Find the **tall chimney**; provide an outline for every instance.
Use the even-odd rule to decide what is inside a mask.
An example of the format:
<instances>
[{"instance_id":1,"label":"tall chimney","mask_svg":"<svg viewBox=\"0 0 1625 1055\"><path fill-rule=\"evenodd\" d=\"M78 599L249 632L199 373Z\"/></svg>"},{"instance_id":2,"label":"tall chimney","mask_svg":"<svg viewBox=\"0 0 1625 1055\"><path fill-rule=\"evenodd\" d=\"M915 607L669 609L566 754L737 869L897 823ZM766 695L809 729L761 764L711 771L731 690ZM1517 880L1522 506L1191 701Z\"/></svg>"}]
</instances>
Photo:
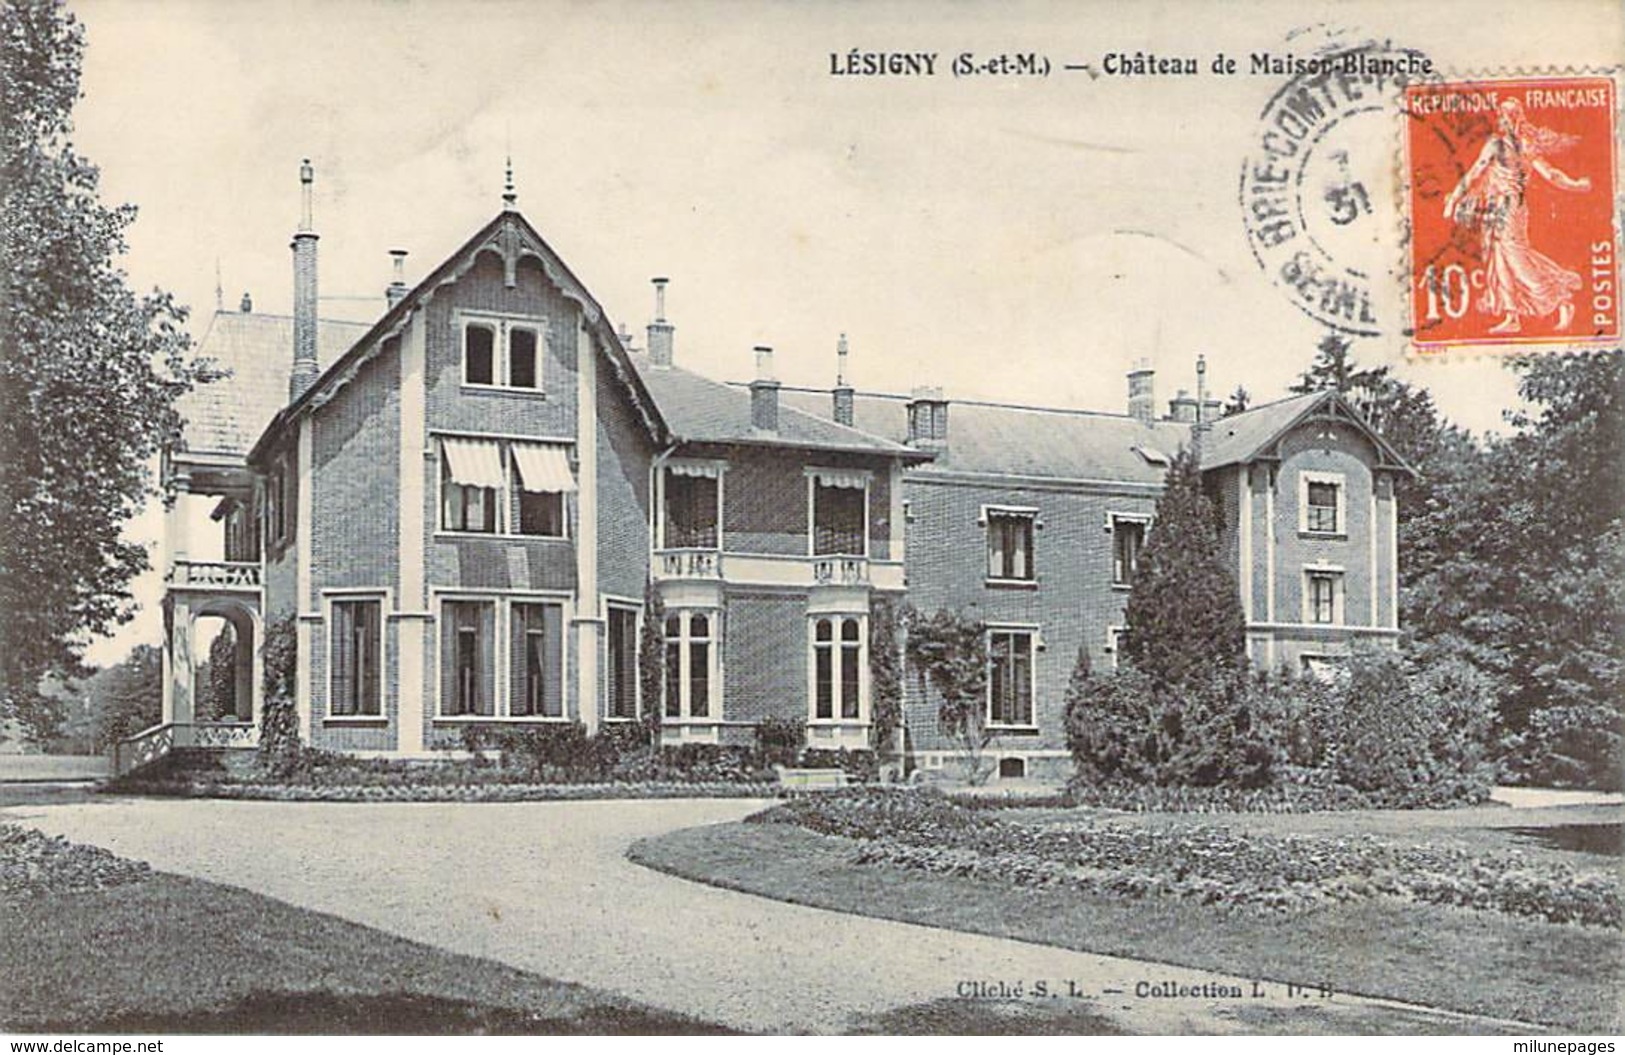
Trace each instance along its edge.
<instances>
[{"instance_id":1,"label":"tall chimney","mask_svg":"<svg viewBox=\"0 0 1625 1055\"><path fill-rule=\"evenodd\" d=\"M855 397L854 391L846 379L846 371L848 352L848 343L846 334L842 333L839 337L837 347L837 358L838 362L836 384L832 392L833 402L833 418L837 423L850 427L854 425Z\"/></svg>"},{"instance_id":2,"label":"tall chimney","mask_svg":"<svg viewBox=\"0 0 1625 1055\"><path fill-rule=\"evenodd\" d=\"M1128 412L1130 416L1146 424L1150 424L1154 421L1156 412L1153 380L1155 376L1148 359L1141 358L1128 374Z\"/></svg>"},{"instance_id":3,"label":"tall chimney","mask_svg":"<svg viewBox=\"0 0 1625 1055\"><path fill-rule=\"evenodd\" d=\"M767 346L756 346L754 350L756 361L756 377L750 384L752 428L767 432L777 432L779 427L779 394L780 384L774 375L772 349Z\"/></svg>"},{"instance_id":4,"label":"tall chimney","mask_svg":"<svg viewBox=\"0 0 1625 1055\"><path fill-rule=\"evenodd\" d=\"M672 366L673 360L674 327L665 319L665 291L669 279L665 277L656 277L650 280L654 286L656 300L654 321L647 326L647 351L654 365L659 366Z\"/></svg>"},{"instance_id":5,"label":"tall chimney","mask_svg":"<svg viewBox=\"0 0 1625 1055\"><path fill-rule=\"evenodd\" d=\"M1189 424L1195 424L1198 419L1199 401L1192 397L1186 389L1179 389L1175 397L1169 401L1168 420Z\"/></svg>"},{"instance_id":6,"label":"tall chimney","mask_svg":"<svg viewBox=\"0 0 1625 1055\"><path fill-rule=\"evenodd\" d=\"M948 443L948 402L941 387L915 387L907 404L908 422L908 441L911 445L930 450L941 450L946 448Z\"/></svg>"},{"instance_id":7,"label":"tall chimney","mask_svg":"<svg viewBox=\"0 0 1625 1055\"><path fill-rule=\"evenodd\" d=\"M389 307L393 307L403 299L408 291L408 287L405 281L404 263L409 251L402 249L393 249L389 251L393 263L392 279L386 290L386 298Z\"/></svg>"},{"instance_id":8,"label":"tall chimney","mask_svg":"<svg viewBox=\"0 0 1625 1055\"><path fill-rule=\"evenodd\" d=\"M290 399L297 399L313 384L319 375L317 355L317 247L318 235L314 232L312 203L314 171L308 158L304 160L300 168L302 191L301 221L292 243L294 274L294 343L293 368L289 384Z\"/></svg>"}]
</instances>

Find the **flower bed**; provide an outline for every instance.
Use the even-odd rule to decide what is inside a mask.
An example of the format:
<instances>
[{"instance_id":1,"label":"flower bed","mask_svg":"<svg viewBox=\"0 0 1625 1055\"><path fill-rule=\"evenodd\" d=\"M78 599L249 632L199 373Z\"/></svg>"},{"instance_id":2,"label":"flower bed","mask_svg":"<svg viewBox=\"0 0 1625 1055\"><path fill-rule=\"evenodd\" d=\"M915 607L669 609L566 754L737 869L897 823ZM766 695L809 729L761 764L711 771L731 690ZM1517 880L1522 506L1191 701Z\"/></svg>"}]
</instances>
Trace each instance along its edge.
<instances>
[{"instance_id":1,"label":"flower bed","mask_svg":"<svg viewBox=\"0 0 1625 1055\"><path fill-rule=\"evenodd\" d=\"M12 824L0 825L0 903L18 903L45 894L79 893L145 881L153 871L145 862L125 860L102 848L71 843L64 838L48 836L36 830Z\"/></svg>"},{"instance_id":2,"label":"flower bed","mask_svg":"<svg viewBox=\"0 0 1625 1055\"><path fill-rule=\"evenodd\" d=\"M349 802L506 802L649 798L767 798L779 793L777 786L758 783L678 781L642 783L543 783L507 781L451 783L431 782L355 783L235 782L137 778L124 780L109 789L121 794L253 800Z\"/></svg>"},{"instance_id":3,"label":"flower bed","mask_svg":"<svg viewBox=\"0 0 1625 1055\"><path fill-rule=\"evenodd\" d=\"M1161 896L1278 909L1298 907L1322 901L1384 896L1616 928L1625 917L1618 878L1579 872L1562 864L1530 862L1517 855L1477 855L1461 849L1394 845L1375 838L1286 837L1237 832L1217 825L1183 824L1168 831L1093 823L1039 826L1000 820L990 811L970 810L935 793L899 792L842 794L789 802L754 817L759 822L795 824L815 831L862 840L855 863L886 864L935 873L972 876L1025 886L1064 886L1092 893L1134 898Z\"/></svg>"}]
</instances>

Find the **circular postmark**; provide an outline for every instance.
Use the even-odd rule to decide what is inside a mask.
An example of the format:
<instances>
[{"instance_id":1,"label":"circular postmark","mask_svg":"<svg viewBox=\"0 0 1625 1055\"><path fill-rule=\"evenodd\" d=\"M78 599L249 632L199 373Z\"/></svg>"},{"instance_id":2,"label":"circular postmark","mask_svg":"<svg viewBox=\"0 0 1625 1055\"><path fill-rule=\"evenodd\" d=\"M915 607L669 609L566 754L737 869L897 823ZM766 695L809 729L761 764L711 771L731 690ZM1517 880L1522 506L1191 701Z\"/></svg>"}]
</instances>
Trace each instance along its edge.
<instances>
[{"instance_id":1,"label":"circular postmark","mask_svg":"<svg viewBox=\"0 0 1625 1055\"><path fill-rule=\"evenodd\" d=\"M1262 112L1251 150L1241 166L1240 203L1250 248L1263 273L1305 314L1337 331L1356 336L1375 336L1383 332L1378 287L1399 261L1396 242L1403 227L1392 185L1397 144L1396 101L1405 84L1431 73L1432 63L1420 51L1368 43L1324 52L1311 58L1285 57L1282 70L1294 75L1270 97Z\"/></svg>"}]
</instances>

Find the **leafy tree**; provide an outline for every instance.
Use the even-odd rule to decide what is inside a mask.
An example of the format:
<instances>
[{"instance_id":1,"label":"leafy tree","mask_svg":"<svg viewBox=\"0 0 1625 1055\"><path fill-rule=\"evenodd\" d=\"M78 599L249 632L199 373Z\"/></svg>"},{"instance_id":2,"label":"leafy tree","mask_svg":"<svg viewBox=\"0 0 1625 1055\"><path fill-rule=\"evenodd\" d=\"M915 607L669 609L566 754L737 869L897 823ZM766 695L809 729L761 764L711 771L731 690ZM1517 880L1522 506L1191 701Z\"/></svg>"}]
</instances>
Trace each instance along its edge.
<instances>
[{"instance_id":1,"label":"leafy tree","mask_svg":"<svg viewBox=\"0 0 1625 1055\"><path fill-rule=\"evenodd\" d=\"M218 720L227 716L235 716L237 711L236 688L236 638L234 629L230 623L225 623L210 644L208 659L197 669L196 680L199 688L195 711L198 720Z\"/></svg>"},{"instance_id":2,"label":"leafy tree","mask_svg":"<svg viewBox=\"0 0 1625 1055\"><path fill-rule=\"evenodd\" d=\"M144 548L120 538L121 525L140 509L150 492L149 461L179 431L174 399L207 372L186 361L185 311L162 291L137 298L114 263L125 250L124 231L136 216L133 206L106 207L97 200L98 170L72 149L70 112L79 95L84 31L62 4L46 0L11 0L0 7L0 161L3 165L0 246L4 285L0 322L0 508L5 511L0 552L0 716L16 716L39 734L41 721L40 679L47 671L75 671L87 640L130 618L134 609L129 583L148 566Z\"/></svg>"},{"instance_id":3,"label":"leafy tree","mask_svg":"<svg viewBox=\"0 0 1625 1055\"><path fill-rule=\"evenodd\" d=\"M1252 401L1252 396L1245 387L1238 385L1224 404L1221 413L1221 417L1227 417L1244 412L1248 409Z\"/></svg>"},{"instance_id":4,"label":"leafy tree","mask_svg":"<svg viewBox=\"0 0 1625 1055\"><path fill-rule=\"evenodd\" d=\"M1176 687L1208 680L1216 672L1245 670L1245 627L1238 586L1221 557L1212 506L1203 489L1200 472L1191 450L1181 450L1170 466L1142 552L1126 608L1128 631L1123 646L1125 659L1160 687Z\"/></svg>"},{"instance_id":5,"label":"leafy tree","mask_svg":"<svg viewBox=\"0 0 1625 1055\"><path fill-rule=\"evenodd\" d=\"M1498 712L1515 777L1528 781L1618 787L1625 764L1625 647L1621 644L1625 604L1625 370L1618 352L1591 355L1531 357L1510 364L1523 375L1519 394L1534 408L1508 416L1515 434L1466 453L1442 443L1431 461L1425 500L1402 531L1405 619L1423 651L1457 655L1500 680Z\"/></svg>"},{"instance_id":6,"label":"leafy tree","mask_svg":"<svg viewBox=\"0 0 1625 1055\"><path fill-rule=\"evenodd\" d=\"M124 661L91 677L85 687L93 716L94 742L96 750L105 751L120 740L151 727L160 721L162 706L162 653L158 647L140 644L131 651Z\"/></svg>"},{"instance_id":7,"label":"leafy tree","mask_svg":"<svg viewBox=\"0 0 1625 1055\"><path fill-rule=\"evenodd\" d=\"M968 783L981 784L990 774L982 755L993 736L986 726L988 671L989 662L984 622L946 608L928 616L911 608L906 619L906 660L918 679L923 693L928 688L937 696L939 728L960 743L965 753L965 776Z\"/></svg>"}]
</instances>

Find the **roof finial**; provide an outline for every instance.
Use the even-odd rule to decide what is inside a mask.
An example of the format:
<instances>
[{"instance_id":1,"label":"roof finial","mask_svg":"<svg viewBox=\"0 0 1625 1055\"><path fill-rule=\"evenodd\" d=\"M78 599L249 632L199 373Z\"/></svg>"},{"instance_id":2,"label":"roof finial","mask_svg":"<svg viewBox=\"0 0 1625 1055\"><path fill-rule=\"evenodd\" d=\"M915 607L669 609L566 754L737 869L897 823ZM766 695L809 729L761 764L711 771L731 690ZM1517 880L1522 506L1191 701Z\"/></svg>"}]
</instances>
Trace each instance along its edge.
<instances>
[{"instance_id":1,"label":"roof finial","mask_svg":"<svg viewBox=\"0 0 1625 1055\"><path fill-rule=\"evenodd\" d=\"M502 195L505 210L512 210L516 208L517 194L515 188L511 155L506 158L504 191Z\"/></svg>"},{"instance_id":2,"label":"roof finial","mask_svg":"<svg viewBox=\"0 0 1625 1055\"><path fill-rule=\"evenodd\" d=\"M215 262L216 282L215 289L216 311L223 311L223 293L220 260L218 255Z\"/></svg>"},{"instance_id":3,"label":"roof finial","mask_svg":"<svg viewBox=\"0 0 1625 1055\"><path fill-rule=\"evenodd\" d=\"M848 352L848 342L846 333L840 333L837 345L837 372L836 385L840 386L845 384L845 374Z\"/></svg>"},{"instance_id":4,"label":"roof finial","mask_svg":"<svg viewBox=\"0 0 1625 1055\"><path fill-rule=\"evenodd\" d=\"M313 231L312 187L314 176L314 171L311 161L307 158L302 161L300 169L300 178L302 186L301 219L299 233L309 233Z\"/></svg>"}]
</instances>

